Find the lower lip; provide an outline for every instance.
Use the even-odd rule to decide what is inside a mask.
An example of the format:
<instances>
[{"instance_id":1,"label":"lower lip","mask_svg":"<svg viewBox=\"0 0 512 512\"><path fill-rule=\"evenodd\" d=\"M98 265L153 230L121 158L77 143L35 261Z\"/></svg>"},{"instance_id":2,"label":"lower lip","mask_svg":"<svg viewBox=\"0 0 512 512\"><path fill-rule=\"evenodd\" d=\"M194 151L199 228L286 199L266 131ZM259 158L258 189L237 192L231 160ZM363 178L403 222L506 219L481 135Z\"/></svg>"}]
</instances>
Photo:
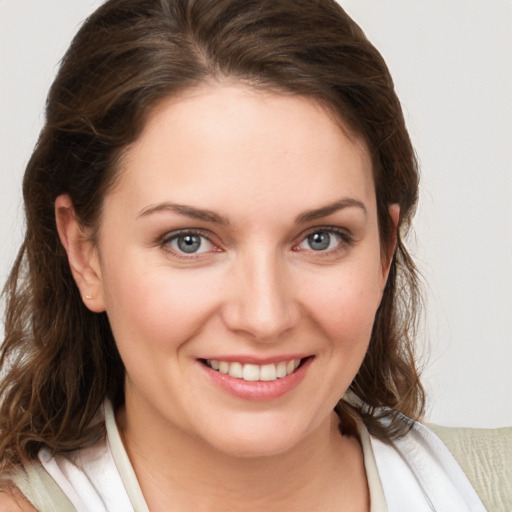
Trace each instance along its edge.
<instances>
[{"instance_id":1,"label":"lower lip","mask_svg":"<svg viewBox=\"0 0 512 512\"><path fill-rule=\"evenodd\" d=\"M256 401L267 401L276 399L288 393L294 389L302 382L311 363L314 358L310 357L302 361L301 365L291 374L285 377L270 381L247 381L229 376L216 371L202 363L198 362L210 379L217 385L225 391L238 398Z\"/></svg>"}]
</instances>

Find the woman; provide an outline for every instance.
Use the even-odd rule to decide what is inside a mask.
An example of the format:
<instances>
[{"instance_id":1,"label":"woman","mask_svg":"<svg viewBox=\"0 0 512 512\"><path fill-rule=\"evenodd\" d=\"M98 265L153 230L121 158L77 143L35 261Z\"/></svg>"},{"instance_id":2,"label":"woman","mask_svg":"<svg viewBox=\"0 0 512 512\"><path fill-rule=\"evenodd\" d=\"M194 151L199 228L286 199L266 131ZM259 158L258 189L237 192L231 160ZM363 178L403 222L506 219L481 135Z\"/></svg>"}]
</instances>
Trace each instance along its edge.
<instances>
[{"instance_id":1,"label":"woman","mask_svg":"<svg viewBox=\"0 0 512 512\"><path fill-rule=\"evenodd\" d=\"M257 510L486 510L466 477L441 441L420 423L425 399L413 358L413 338L418 299L414 266L402 242L414 210L418 184L417 166L392 82L382 58L355 24L334 1L109 0L89 18L73 41L49 94L46 123L24 176L27 234L7 285L6 337L2 351L1 456L4 479L3 509L74 510Z\"/></svg>"}]
</instances>

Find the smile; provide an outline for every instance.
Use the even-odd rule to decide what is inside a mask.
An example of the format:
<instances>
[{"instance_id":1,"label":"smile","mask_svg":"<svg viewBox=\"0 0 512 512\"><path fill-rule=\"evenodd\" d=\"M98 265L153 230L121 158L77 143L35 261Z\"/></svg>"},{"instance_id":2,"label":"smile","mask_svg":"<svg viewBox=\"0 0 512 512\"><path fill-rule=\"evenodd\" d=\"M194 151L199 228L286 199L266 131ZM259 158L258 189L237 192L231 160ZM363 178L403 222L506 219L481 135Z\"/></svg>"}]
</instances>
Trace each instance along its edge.
<instances>
[{"instance_id":1,"label":"smile","mask_svg":"<svg viewBox=\"0 0 512 512\"><path fill-rule=\"evenodd\" d=\"M289 354L286 359L268 360L257 360L247 357L219 357L219 359L207 358L198 360L205 376L216 386L238 399L257 401L267 401L276 399L285 395L297 388L304 379L316 356L307 354L302 357L298 354L293 355Z\"/></svg>"},{"instance_id":2,"label":"smile","mask_svg":"<svg viewBox=\"0 0 512 512\"><path fill-rule=\"evenodd\" d=\"M220 373L234 378L252 382L263 381L269 382L285 377L293 373L300 365L302 359L295 359L262 365L237 362L231 362L208 359L205 362L208 367Z\"/></svg>"}]
</instances>

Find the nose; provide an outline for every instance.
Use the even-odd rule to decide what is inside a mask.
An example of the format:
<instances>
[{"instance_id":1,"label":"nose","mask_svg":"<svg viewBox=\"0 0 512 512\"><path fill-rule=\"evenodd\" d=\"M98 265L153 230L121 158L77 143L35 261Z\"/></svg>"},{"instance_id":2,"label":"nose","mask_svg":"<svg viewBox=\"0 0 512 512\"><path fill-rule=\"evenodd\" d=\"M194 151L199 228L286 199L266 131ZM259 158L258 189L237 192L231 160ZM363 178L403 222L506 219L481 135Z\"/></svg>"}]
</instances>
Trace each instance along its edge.
<instances>
[{"instance_id":1,"label":"nose","mask_svg":"<svg viewBox=\"0 0 512 512\"><path fill-rule=\"evenodd\" d=\"M229 299L225 304L223 310L223 319L229 329L261 342L273 342L296 325L300 317L299 310L299 305L294 295L293 282L286 271L285 264L278 255L262 251L258 254L254 254L240 259L230 273Z\"/></svg>"}]
</instances>

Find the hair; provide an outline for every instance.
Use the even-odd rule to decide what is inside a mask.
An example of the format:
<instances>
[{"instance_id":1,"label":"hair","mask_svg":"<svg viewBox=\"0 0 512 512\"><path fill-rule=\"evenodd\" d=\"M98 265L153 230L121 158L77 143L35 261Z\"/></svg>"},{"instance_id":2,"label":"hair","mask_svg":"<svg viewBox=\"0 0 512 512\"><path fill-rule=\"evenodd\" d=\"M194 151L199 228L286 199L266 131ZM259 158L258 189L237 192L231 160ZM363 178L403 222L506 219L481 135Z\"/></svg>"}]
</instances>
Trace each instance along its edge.
<instances>
[{"instance_id":1,"label":"hair","mask_svg":"<svg viewBox=\"0 0 512 512\"><path fill-rule=\"evenodd\" d=\"M414 212L418 190L418 167L394 86L384 60L357 25L334 0L109 0L88 18L75 37L62 62L46 103L46 121L24 175L23 192L26 215L26 234L4 290L6 300L5 339L1 350L0 419L0 463L5 467L33 459L43 445L55 453L69 451L89 444L102 435L101 426L90 422L107 395L118 405L123 402L124 367L119 355L106 313L93 313L86 308L76 286L56 228L54 205L57 196L68 193L82 226L94 228L100 223L103 198L114 185L123 153L139 136L151 111L164 99L205 83L229 81L282 94L298 95L314 100L335 114L345 128L364 139L372 159L381 245L386 248L396 235L388 206L397 203L400 207L399 229L389 277L375 321L366 357L349 390L359 399L358 409L370 431L383 439L403 435L408 427L398 420L397 412L415 419L424 411L425 398L412 352L420 302L415 267L402 241ZM346 407L340 400L339 413Z\"/></svg>"}]
</instances>

